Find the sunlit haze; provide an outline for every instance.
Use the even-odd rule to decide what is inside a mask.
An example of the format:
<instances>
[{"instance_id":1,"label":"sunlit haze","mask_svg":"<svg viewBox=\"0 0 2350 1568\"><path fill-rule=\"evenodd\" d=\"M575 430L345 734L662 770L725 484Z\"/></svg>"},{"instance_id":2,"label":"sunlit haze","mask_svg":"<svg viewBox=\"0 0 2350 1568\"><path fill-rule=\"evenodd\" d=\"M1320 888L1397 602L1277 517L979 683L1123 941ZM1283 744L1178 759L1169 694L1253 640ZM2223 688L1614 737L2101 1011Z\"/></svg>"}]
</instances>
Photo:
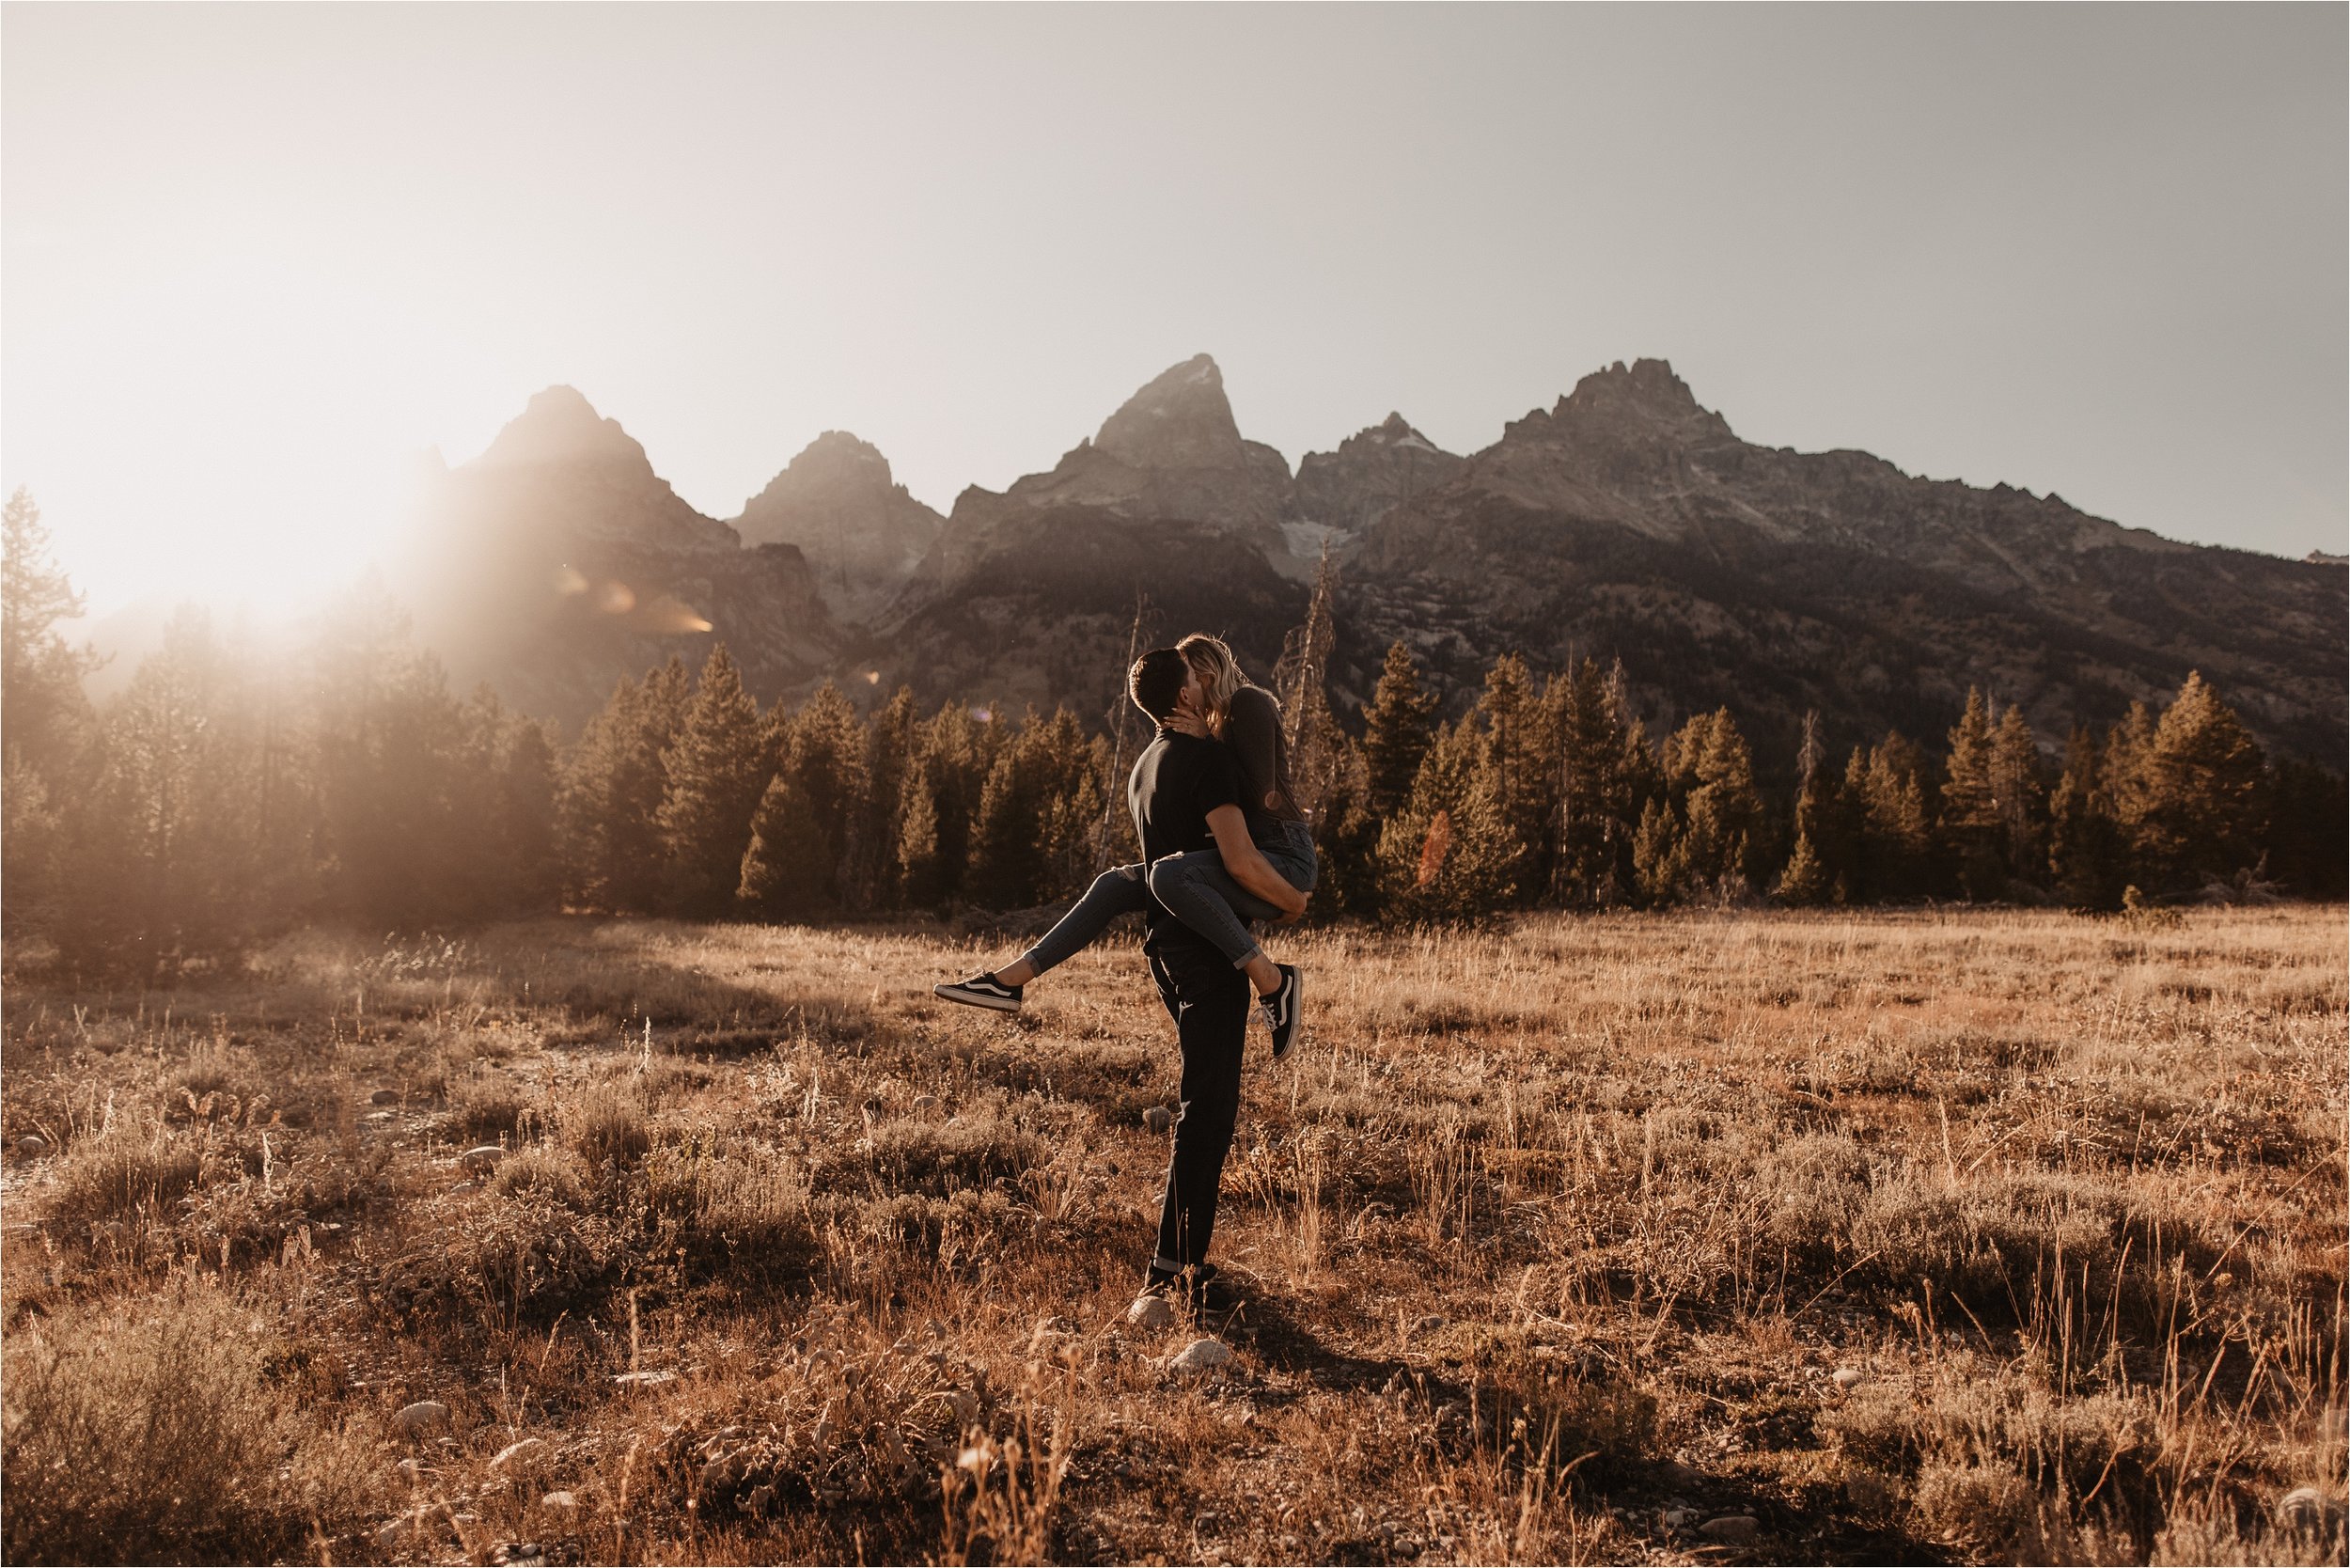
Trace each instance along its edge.
<instances>
[{"instance_id":1,"label":"sunlit haze","mask_svg":"<svg viewBox=\"0 0 2350 1568\"><path fill-rule=\"evenodd\" d=\"M5 8L2 483L30 487L97 612L160 590L301 603L362 562L397 518L422 452L465 462L541 386L567 382L624 425L692 505L726 519L822 430L854 430L931 505L1048 466L1147 378L1196 352L1218 357L1243 431L1297 460L1398 409L1449 449L1472 452L1609 360L1661 355L1745 437L1776 446L1867 448L1915 473L2027 486L2163 534L2291 555L2343 548L2350 283L2343 8L1007 8L13 6Z\"/></svg>"}]
</instances>

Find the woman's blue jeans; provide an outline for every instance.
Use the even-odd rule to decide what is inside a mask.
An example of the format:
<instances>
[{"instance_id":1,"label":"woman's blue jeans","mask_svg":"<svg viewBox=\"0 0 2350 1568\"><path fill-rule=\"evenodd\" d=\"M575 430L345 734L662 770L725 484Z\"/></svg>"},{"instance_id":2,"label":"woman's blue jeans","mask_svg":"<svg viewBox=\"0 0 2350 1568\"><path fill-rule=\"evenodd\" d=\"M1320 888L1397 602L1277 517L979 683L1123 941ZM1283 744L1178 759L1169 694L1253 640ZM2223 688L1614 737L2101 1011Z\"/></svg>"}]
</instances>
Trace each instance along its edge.
<instances>
[{"instance_id":1,"label":"woman's blue jeans","mask_svg":"<svg viewBox=\"0 0 2350 1568\"><path fill-rule=\"evenodd\" d=\"M1219 851L1213 848L1166 857L1153 865L1118 866L1097 877L1087 894L1023 955L1040 975L1089 945L1119 916L1145 911L1153 899L1223 951L1236 967L1243 966L1261 951L1246 922L1277 917L1281 911L1242 888L1224 868ZM1318 877L1318 856L1308 823L1287 823L1278 846L1259 846L1268 864L1298 891L1310 892Z\"/></svg>"}]
</instances>

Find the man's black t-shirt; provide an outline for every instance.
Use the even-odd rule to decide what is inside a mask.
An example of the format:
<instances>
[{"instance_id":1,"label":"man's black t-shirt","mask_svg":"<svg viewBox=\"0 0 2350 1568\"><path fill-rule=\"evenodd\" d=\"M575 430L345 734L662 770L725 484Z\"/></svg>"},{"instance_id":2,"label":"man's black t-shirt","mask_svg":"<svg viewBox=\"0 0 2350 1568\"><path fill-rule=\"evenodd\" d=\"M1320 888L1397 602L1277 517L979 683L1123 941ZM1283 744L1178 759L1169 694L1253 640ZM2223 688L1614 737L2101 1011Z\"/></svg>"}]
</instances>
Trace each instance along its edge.
<instances>
[{"instance_id":1,"label":"man's black t-shirt","mask_svg":"<svg viewBox=\"0 0 2350 1568\"><path fill-rule=\"evenodd\" d=\"M1244 805L1245 789L1240 762L1230 748L1217 742L1186 735L1162 728L1138 759L1129 778L1129 805L1144 856L1150 863L1170 855L1214 847L1206 818L1219 807ZM1154 901L1146 913L1146 947L1189 930Z\"/></svg>"}]
</instances>

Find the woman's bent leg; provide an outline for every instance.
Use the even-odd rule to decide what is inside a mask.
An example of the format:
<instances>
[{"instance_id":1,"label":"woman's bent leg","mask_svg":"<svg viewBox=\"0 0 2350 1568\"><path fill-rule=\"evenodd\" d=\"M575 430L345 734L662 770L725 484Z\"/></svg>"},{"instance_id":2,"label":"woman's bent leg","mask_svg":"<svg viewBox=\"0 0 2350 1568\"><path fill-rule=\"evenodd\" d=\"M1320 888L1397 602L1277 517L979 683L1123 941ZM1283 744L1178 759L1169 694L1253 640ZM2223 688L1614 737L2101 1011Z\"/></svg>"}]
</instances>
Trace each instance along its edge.
<instances>
[{"instance_id":1,"label":"woman's bent leg","mask_svg":"<svg viewBox=\"0 0 2350 1568\"><path fill-rule=\"evenodd\" d=\"M1151 897L1141 864L1117 867L1101 874L1083 897L1022 956L1039 976L1090 945L1117 917L1147 909Z\"/></svg>"},{"instance_id":2,"label":"woman's bent leg","mask_svg":"<svg viewBox=\"0 0 2350 1568\"><path fill-rule=\"evenodd\" d=\"M1243 889L1224 868L1218 851L1202 850L1167 857L1150 866L1148 892L1172 914L1224 952L1236 968L1244 966L1261 953L1259 946L1244 920L1277 918L1280 910Z\"/></svg>"}]
</instances>

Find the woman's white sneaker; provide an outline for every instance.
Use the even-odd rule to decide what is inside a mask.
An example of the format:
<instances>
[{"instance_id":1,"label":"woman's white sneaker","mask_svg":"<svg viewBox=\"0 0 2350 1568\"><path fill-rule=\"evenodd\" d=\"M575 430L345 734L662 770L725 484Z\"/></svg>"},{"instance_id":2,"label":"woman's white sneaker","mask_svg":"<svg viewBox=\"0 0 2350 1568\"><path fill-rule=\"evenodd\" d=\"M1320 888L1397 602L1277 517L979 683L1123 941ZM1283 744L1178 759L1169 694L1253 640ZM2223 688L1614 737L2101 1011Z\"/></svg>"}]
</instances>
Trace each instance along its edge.
<instances>
[{"instance_id":1,"label":"woman's white sneaker","mask_svg":"<svg viewBox=\"0 0 2350 1568\"><path fill-rule=\"evenodd\" d=\"M933 995L948 1001L1008 1012L1019 1012L1022 1003L1022 987L1003 984L992 973L983 973L963 980L933 985Z\"/></svg>"},{"instance_id":2,"label":"woman's white sneaker","mask_svg":"<svg viewBox=\"0 0 2350 1568\"><path fill-rule=\"evenodd\" d=\"M1283 978L1276 991L1260 998L1261 1008L1271 1032L1273 1058L1277 1061L1285 1058L1295 1043L1302 1016L1300 1005L1301 980L1298 969L1290 964L1276 964Z\"/></svg>"}]
</instances>

